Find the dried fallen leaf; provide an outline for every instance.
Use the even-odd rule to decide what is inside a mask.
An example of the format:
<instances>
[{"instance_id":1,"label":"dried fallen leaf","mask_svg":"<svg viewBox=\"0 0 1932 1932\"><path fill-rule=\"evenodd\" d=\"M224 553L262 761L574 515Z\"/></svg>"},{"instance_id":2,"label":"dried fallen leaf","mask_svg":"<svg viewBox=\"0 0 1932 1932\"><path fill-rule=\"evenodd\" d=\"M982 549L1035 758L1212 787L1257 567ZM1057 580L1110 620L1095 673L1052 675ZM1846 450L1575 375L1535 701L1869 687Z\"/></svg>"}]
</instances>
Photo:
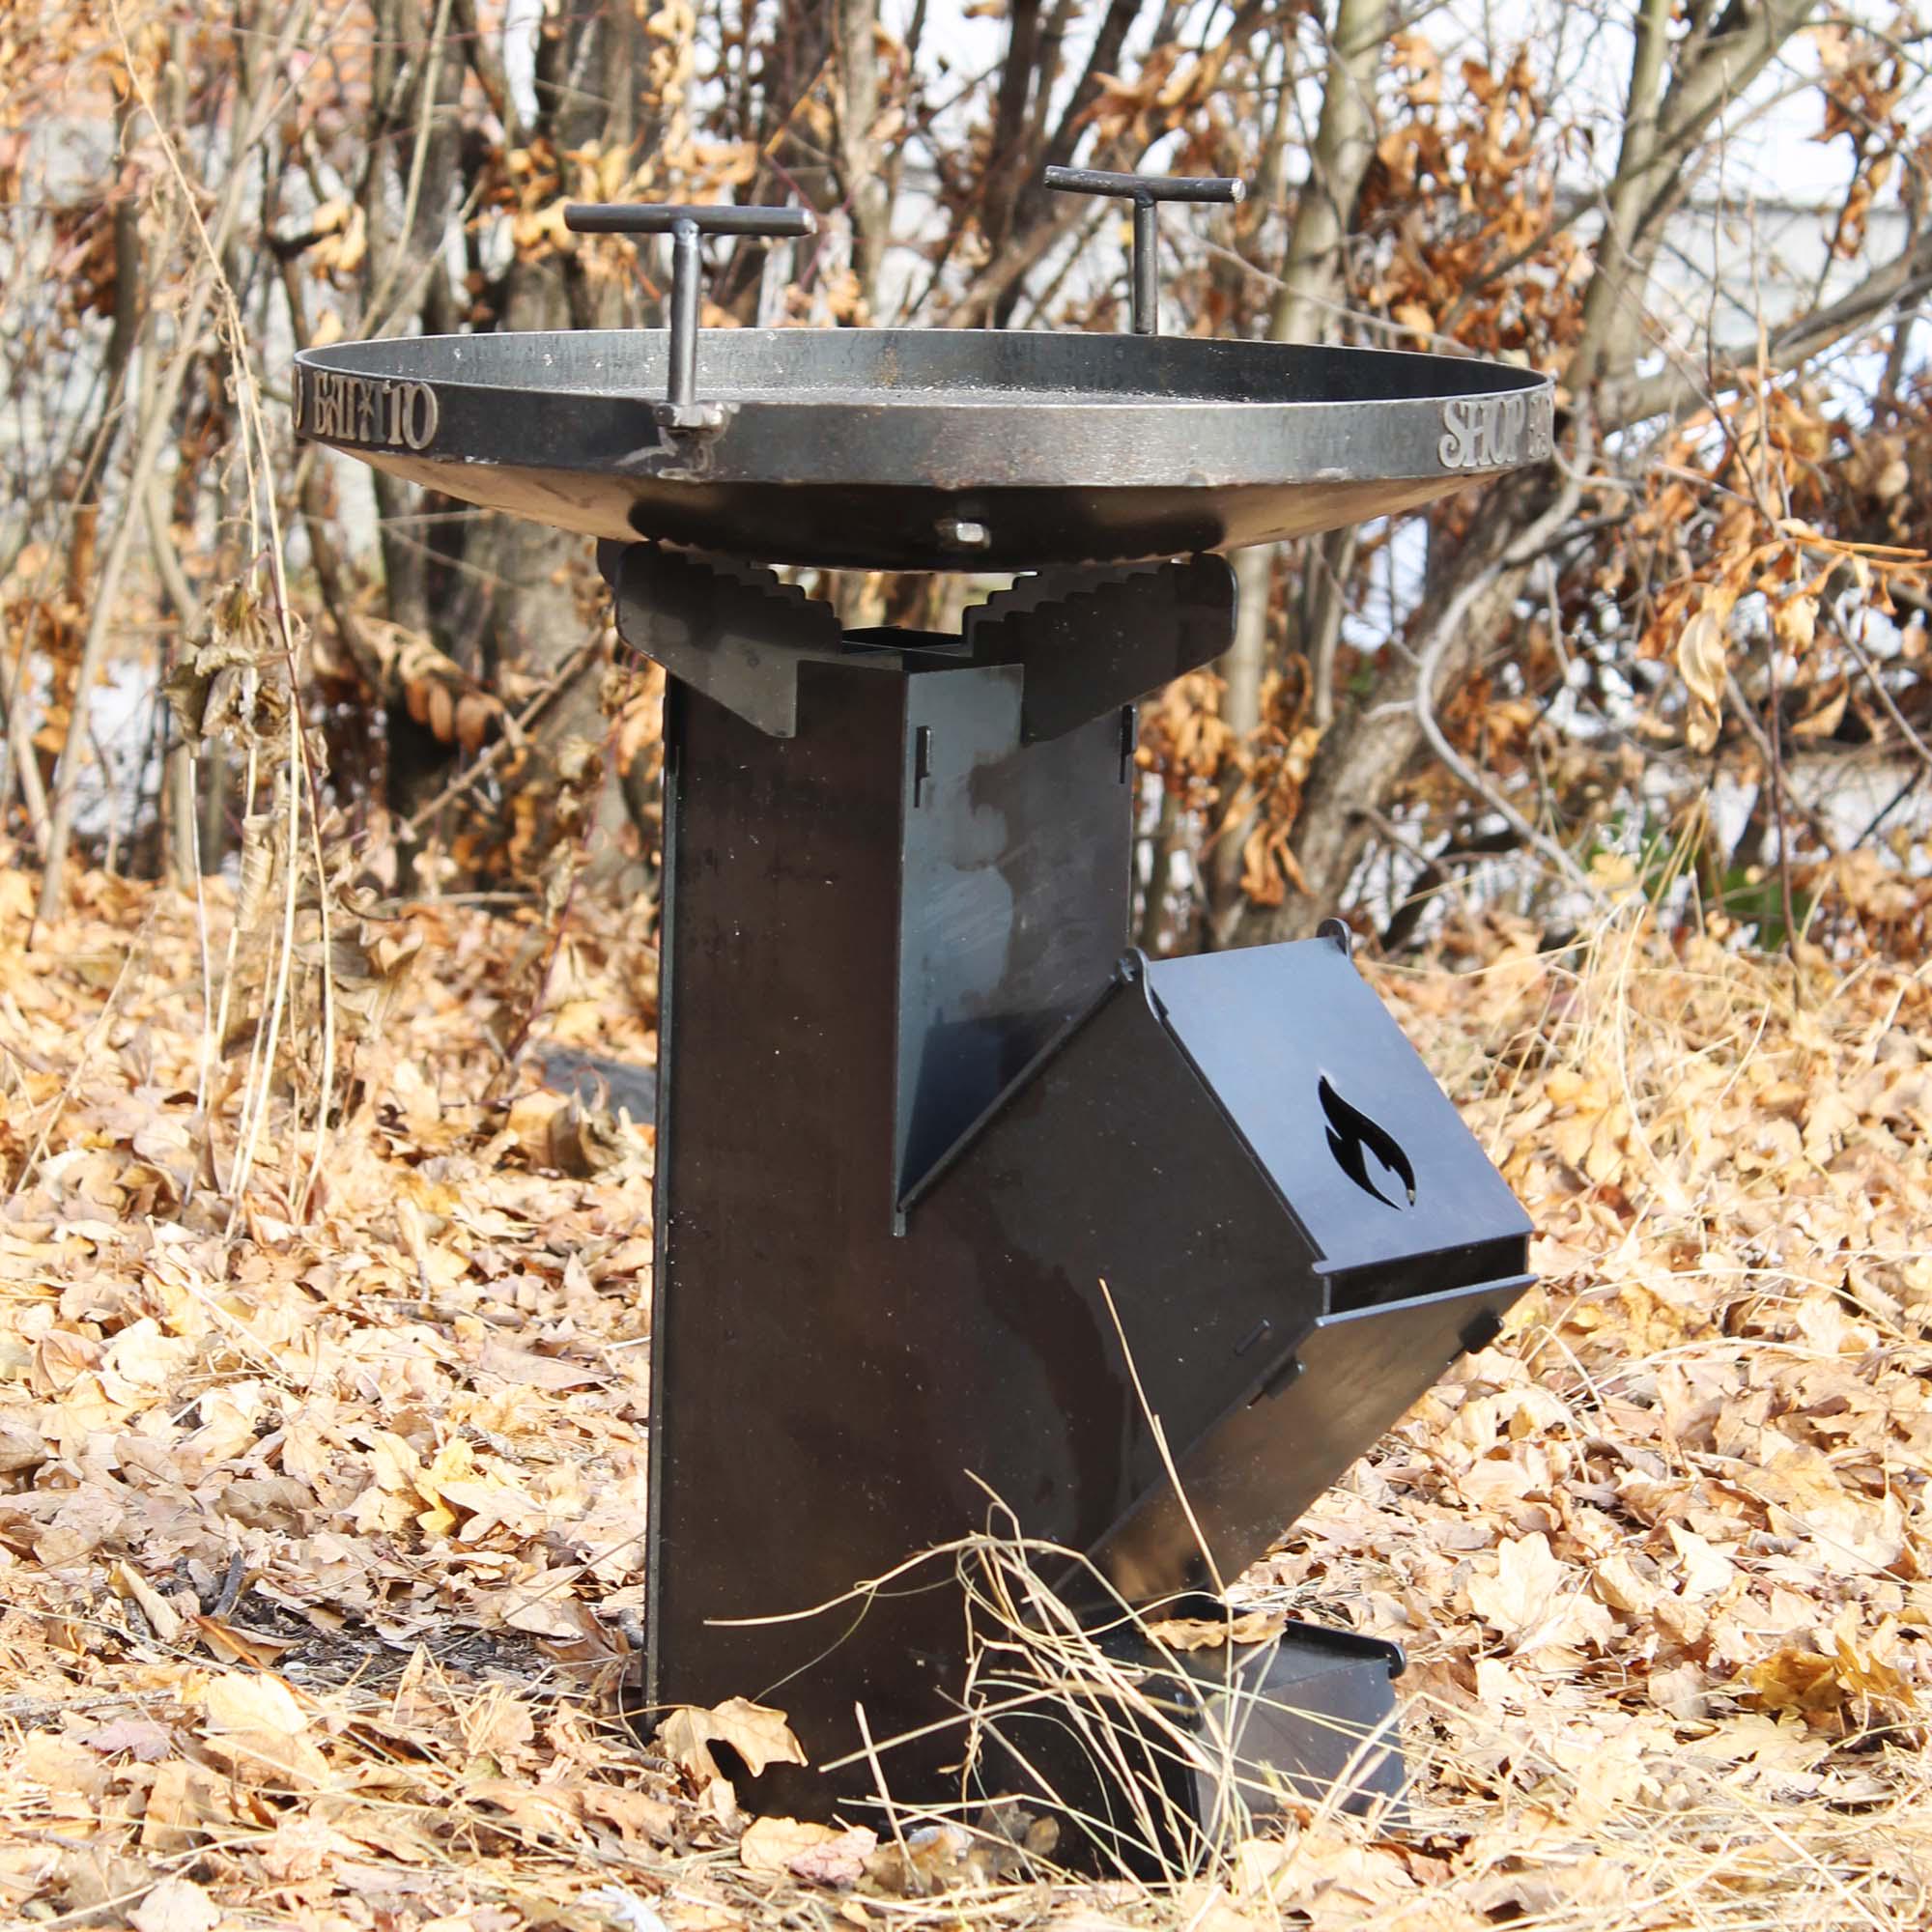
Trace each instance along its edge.
<instances>
[{"instance_id":1,"label":"dried fallen leaf","mask_svg":"<svg viewBox=\"0 0 1932 1932\"><path fill-rule=\"evenodd\" d=\"M181 1636L185 1621L182 1613L126 1562L116 1564L110 1575L110 1584L117 1595L134 1601L156 1637L165 1643L173 1643Z\"/></svg>"},{"instance_id":2,"label":"dried fallen leaf","mask_svg":"<svg viewBox=\"0 0 1932 1932\"><path fill-rule=\"evenodd\" d=\"M973 1856L979 1841L964 1828L954 1825L925 1827L906 1833L903 1840L884 1843L865 1862L866 1876L886 1892L904 1897L923 1897L982 1882L987 1873Z\"/></svg>"},{"instance_id":3,"label":"dried fallen leaf","mask_svg":"<svg viewBox=\"0 0 1932 1932\"><path fill-rule=\"evenodd\" d=\"M1151 1621L1144 1627L1150 1640L1176 1652L1192 1652L1233 1645L1250 1645L1274 1639L1286 1629L1287 1617L1280 1612L1249 1611L1223 1620L1178 1618Z\"/></svg>"},{"instance_id":4,"label":"dried fallen leaf","mask_svg":"<svg viewBox=\"0 0 1932 1932\"><path fill-rule=\"evenodd\" d=\"M766 1874L786 1871L794 1856L828 1845L841 1835L835 1827L784 1817L757 1817L749 1826L738 1843L739 1859L747 1870Z\"/></svg>"},{"instance_id":5,"label":"dried fallen leaf","mask_svg":"<svg viewBox=\"0 0 1932 1932\"><path fill-rule=\"evenodd\" d=\"M1807 1716L1820 1716L1864 1700L1879 1699L1911 1709L1915 1701L1910 1685L1890 1666L1875 1659L1862 1658L1840 1638L1828 1655L1787 1644L1750 1667L1745 1676L1760 1709L1770 1712L1796 1712Z\"/></svg>"},{"instance_id":6,"label":"dried fallen leaf","mask_svg":"<svg viewBox=\"0 0 1932 1932\"><path fill-rule=\"evenodd\" d=\"M283 1781L298 1786L318 1786L328 1781L328 1764L318 1747L305 1736L309 1721L286 1683L270 1674L229 1671L210 1678L205 1694L209 1725L208 1747L231 1761L240 1776L258 1782Z\"/></svg>"},{"instance_id":7,"label":"dried fallen leaf","mask_svg":"<svg viewBox=\"0 0 1932 1932\"><path fill-rule=\"evenodd\" d=\"M1717 605L1708 601L1687 623L1678 643L1678 665L1693 699L1689 715L1687 735L1694 751L1709 751L1716 743L1727 668L1723 616Z\"/></svg>"},{"instance_id":8,"label":"dried fallen leaf","mask_svg":"<svg viewBox=\"0 0 1932 1932\"><path fill-rule=\"evenodd\" d=\"M139 1763L153 1763L167 1756L172 1746L171 1734L166 1727L150 1719L133 1717L121 1717L84 1735L83 1741L89 1748L103 1755L125 1754Z\"/></svg>"},{"instance_id":9,"label":"dried fallen leaf","mask_svg":"<svg viewBox=\"0 0 1932 1932\"><path fill-rule=\"evenodd\" d=\"M308 1719L288 1685L273 1675L225 1672L211 1676L206 1689L206 1706L211 1726L223 1731L271 1730L294 1738L308 1729Z\"/></svg>"},{"instance_id":10,"label":"dried fallen leaf","mask_svg":"<svg viewBox=\"0 0 1932 1932\"><path fill-rule=\"evenodd\" d=\"M1565 1580L1565 1569L1553 1556L1548 1536L1540 1531L1528 1537L1507 1541L1499 1547L1494 1574L1474 1576L1467 1586L1472 1606L1506 1638L1520 1638L1544 1620Z\"/></svg>"},{"instance_id":11,"label":"dried fallen leaf","mask_svg":"<svg viewBox=\"0 0 1932 1932\"><path fill-rule=\"evenodd\" d=\"M603 1372L592 1364L545 1356L508 1347L493 1338L483 1344L477 1362L478 1373L520 1386L557 1391L595 1385L605 1378Z\"/></svg>"},{"instance_id":12,"label":"dried fallen leaf","mask_svg":"<svg viewBox=\"0 0 1932 1932\"><path fill-rule=\"evenodd\" d=\"M1718 1596L1728 1588L1736 1573L1731 1561L1703 1537L1674 1521L1666 1527L1683 1568L1682 1596L1689 1602Z\"/></svg>"},{"instance_id":13,"label":"dried fallen leaf","mask_svg":"<svg viewBox=\"0 0 1932 1932\"><path fill-rule=\"evenodd\" d=\"M801 1851L788 1861L789 1873L802 1882L840 1889L852 1887L864 1876L867 1861L878 1847L877 1833L867 1827L853 1827L819 1844Z\"/></svg>"},{"instance_id":14,"label":"dried fallen leaf","mask_svg":"<svg viewBox=\"0 0 1932 1932\"><path fill-rule=\"evenodd\" d=\"M1182 1895L1180 1903L1184 1918L1183 1922L1195 1932L1262 1932L1262 1921L1238 1910L1224 1890L1217 1887L1200 1887Z\"/></svg>"},{"instance_id":15,"label":"dried fallen leaf","mask_svg":"<svg viewBox=\"0 0 1932 1932\"><path fill-rule=\"evenodd\" d=\"M129 1914L129 1920L136 1932L210 1932L223 1915L200 1886L181 1877L170 1877L156 1886Z\"/></svg>"},{"instance_id":16,"label":"dried fallen leaf","mask_svg":"<svg viewBox=\"0 0 1932 1932\"><path fill-rule=\"evenodd\" d=\"M0 1475L14 1474L36 1467L47 1460L49 1452L41 1432L30 1423L21 1420L0 1419Z\"/></svg>"},{"instance_id":17,"label":"dried fallen leaf","mask_svg":"<svg viewBox=\"0 0 1932 1932\"><path fill-rule=\"evenodd\" d=\"M670 1844L676 1836L676 1810L670 1804L642 1792L601 1782L588 1782L578 1788L585 1816L614 1825L627 1845Z\"/></svg>"},{"instance_id":18,"label":"dried fallen leaf","mask_svg":"<svg viewBox=\"0 0 1932 1932\"><path fill-rule=\"evenodd\" d=\"M809 1763L802 1747L789 1728L783 1713L738 1696L711 1709L681 1707L666 1719L657 1736L663 1751L700 1783L726 1776L708 1748L714 1743L724 1744L738 1754L751 1776L759 1776L773 1763L803 1765Z\"/></svg>"}]
</instances>

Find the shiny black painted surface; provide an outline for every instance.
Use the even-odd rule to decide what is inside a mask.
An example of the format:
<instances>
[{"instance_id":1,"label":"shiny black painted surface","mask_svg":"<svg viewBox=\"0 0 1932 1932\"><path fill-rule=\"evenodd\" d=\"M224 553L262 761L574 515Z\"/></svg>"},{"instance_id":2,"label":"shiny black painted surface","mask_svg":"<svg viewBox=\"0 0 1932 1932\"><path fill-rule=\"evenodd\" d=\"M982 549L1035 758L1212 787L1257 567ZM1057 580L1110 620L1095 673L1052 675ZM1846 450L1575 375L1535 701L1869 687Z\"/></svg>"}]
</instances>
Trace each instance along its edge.
<instances>
[{"instance_id":1,"label":"shiny black painted surface","mask_svg":"<svg viewBox=\"0 0 1932 1932\"><path fill-rule=\"evenodd\" d=\"M1175 1042L1228 1113L1314 1248L1336 1308L1427 1293L1510 1271L1520 1263L1532 1224L1448 1099L1340 946L1324 944L1259 947L1158 961L1147 973L1150 1000Z\"/></svg>"},{"instance_id":2,"label":"shiny black painted surface","mask_svg":"<svg viewBox=\"0 0 1932 1932\"><path fill-rule=\"evenodd\" d=\"M828 1756L847 1738L852 1697L865 1694L882 1735L930 1712L925 1699L956 1660L957 1605L942 1568L934 1593L875 1606L834 1659L780 1690L778 1680L836 1640L850 1611L800 1626L720 1631L707 1618L801 1609L984 1519L986 1499L968 1472L1032 1489L1040 1431L1057 1432L1062 1380L1076 1360L1105 1367L1088 1313L1065 1297L1030 1312L1021 1337L988 1332L978 1253L955 1240L900 1236L895 1175L962 1132L1038 1046L1104 985L1122 943L1127 910L1127 813L1116 725L1103 721L1019 754L1017 672L998 668L907 671L868 652L800 669L797 735L777 740L688 689L674 686L669 706L667 1015L660 1059L661 1269L656 1298L650 1652L658 1697L686 1703L770 1692ZM1125 1495L1109 1470L1103 1513Z\"/></svg>"},{"instance_id":3,"label":"shiny black painted surface","mask_svg":"<svg viewBox=\"0 0 1932 1932\"><path fill-rule=\"evenodd\" d=\"M930 668L907 680L907 758L900 881L895 1187L903 1196L1067 1021L1088 1005L1122 946L1127 915L1130 768L1122 756L1132 715L1118 710L1076 726L1037 753L1020 750L1025 670L1016 665Z\"/></svg>"},{"instance_id":4,"label":"shiny black painted surface","mask_svg":"<svg viewBox=\"0 0 1932 1932\"><path fill-rule=\"evenodd\" d=\"M1223 1576L1252 1560L1520 1291L1525 1222L1379 1004L1329 941L1271 951L1268 972L1124 956L1130 799L1118 712L1028 737L1025 624L985 663L932 639L864 639L798 655L789 737L674 681L667 708L667 866L647 1669L654 1700L704 1704L747 1694L783 1707L816 1763L856 1750L855 1700L880 1742L948 1715L964 1680L965 1634L950 1558L931 1561L866 1599L852 1588L990 1521L997 1497L1028 1534L1085 1551L1137 1602L1195 1588L1206 1569L1172 1503L1149 1406L1203 1501ZM957 1732L884 1757L895 1792L942 1797L962 1740ZM758 1801L805 1813L869 1785L863 1766L832 1784L773 1773ZM1113 648L1061 614L1034 626L1058 655ZM1430 1290L1398 1308L1378 1303L1382 1279ZM1211 641L1212 576L1191 619Z\"/></svg>"}]
</instances>

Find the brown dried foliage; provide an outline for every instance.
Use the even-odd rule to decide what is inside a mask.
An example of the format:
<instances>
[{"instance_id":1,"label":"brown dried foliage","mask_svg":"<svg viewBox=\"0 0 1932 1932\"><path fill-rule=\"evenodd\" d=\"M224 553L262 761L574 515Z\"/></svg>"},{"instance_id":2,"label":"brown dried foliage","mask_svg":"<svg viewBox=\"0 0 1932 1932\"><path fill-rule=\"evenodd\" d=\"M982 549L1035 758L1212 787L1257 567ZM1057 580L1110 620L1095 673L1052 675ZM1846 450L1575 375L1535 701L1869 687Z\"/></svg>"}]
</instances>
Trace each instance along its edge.
<instances>
[{"instance_id":1,"label":"brown dried foliage","mask_svg":"<svg viewBox=\"0 0 1932 1932\"><path fill-rule=\"evenodd\" d=\"M226 1242L194 1185L201 1138L221 1166L233 1122L192 1119L200 999L165 962L193 942L185 903L90 875L50 953L25 958L16 873L0 930L0 1169L14 1187L0 1225L0 1646L8 1670L0 1913L178 1928L639 1927L702 1932L786 1918L1146 1926L1464 1928L1526 1918L1596 1929L1920 1923L1932 1864L1921 1739L1928 1688L1924 1516L1932 1380L1932 1006L1918 976L1878 962L1842 982L1807 952L1803 992L1704 941L1670 952L1634 900L1579 952L1545 958L1517 927L1492 925L1475 970L1396 974L1382 987L1538 1217L1540 1287L1502 1342L1464 1363L1245 1580L1251 1607L1331 1618L1408 1645L1406 1743L1419 1776L1412 1829L1388 1834L1321 1811L1278 1818L1175 1889L1035 1880L1023 1849L908 1820L910 1863L876 1817L835 1830L748 1820L701 1757L706 1736L785 1751L781 1719L725 1706L655 1758L616 1722L611 1695L637 1629L648 1350L649 1131L495 1071L506 1016L526 1009L530 927L451 908L408 915L423 952L367 1042L310 1218L294 1218L305 1151L298 1117L277 1111L244 1223ZM531 1036L649 1053L624 934L592 923L553 971Z\"/></svg>"}]
</instances>

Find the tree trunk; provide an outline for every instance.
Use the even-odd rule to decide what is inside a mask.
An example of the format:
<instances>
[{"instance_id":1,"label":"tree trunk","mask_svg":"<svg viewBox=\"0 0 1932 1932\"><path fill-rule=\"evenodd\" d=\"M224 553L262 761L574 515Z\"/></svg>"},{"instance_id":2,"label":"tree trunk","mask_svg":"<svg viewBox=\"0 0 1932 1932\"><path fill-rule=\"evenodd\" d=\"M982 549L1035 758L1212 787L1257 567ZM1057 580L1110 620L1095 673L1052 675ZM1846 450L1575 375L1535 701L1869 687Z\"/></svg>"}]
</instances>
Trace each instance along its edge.
<instances>
[{"instance_id":1,"label":"tree trunk","mask_svg":"<svg viewBox=\"0 0 1932 1932\"><path fill-rule=\"evenodd\" d=\"M523 126L500 58L478 35L473 0L379 0L385 48L375 77L377 99L386 104L392 171L372 163L363 188L376 305L415 310L426 333L449 329L459 319L441 255L453 205L474 190L457 111L467 65L497 105L511 138L545 141L559 155L639 142L639 104L626 78L639 72L636 11L614 4L575 9L540 28L534 74L535 120ZM378 471L375 476L388 614L396 623L428 639L463 671L490 685L509 671L538 683L555 675L582 652L589 623L583 596L591 548L583 538L522 519L479 512L447 523L424 522L421 511L453 505ZM518 330L618 326L635 315L634 298L617 284L588 285L569 254L518 255L493 289L497 327ZM400 821L419 814L445 791L456 774L457 749L416 720L400 698L386 706L387 803ZM587 667L548 709L515 782L554 791L562 746L604 735L596 670ZM621 799L612 784L596 810L600 822L621 819ZM410 216L402 233L388 233L388 212L399 192ZM415 19L413 40L400 32L406 16Z\"/></svg>"},{"instance_id":2,"label":"tree trunk","mask_svg":"<svg viewBox=\"0 0 1932 1932\"><path fill-rule=\"evenodd\" d=\"M1345 285L1343 254L1362 183L1375 149L1372 84L1389 29L1388 0L1338 0L1318 133L1267 323L1267 341L1314 341L1326 333L1333 303ZM1223 716L1242 740L1250 740L1261 724L1261 694L1267 667L1267 630L1275 569L1274 547L1257 546L1236 557L1237 610L1235 639L1219 667L1224 682ZM1241 887L1243 846L1251 817L1231 822L1208 859L1208 931L1216 946L1234 944L1249 908ZM1270 145L1272 165L1277 163L1290 124L1285 99Z\"/></svg>"},{"instance_id":3,"label":"tree trunk","mask_svg":"<svg viewBox=\"0 0 1932 1932\"><path fill-rule=\"evenodd\" d=\"M868 317L876 313L879 271L890 236L891 195L883 175L875 130L881 107L876 42L877 0L836 0L835 22L836 87L839 175L853 228L852 263Z\"/></svg>"}]
</instances>

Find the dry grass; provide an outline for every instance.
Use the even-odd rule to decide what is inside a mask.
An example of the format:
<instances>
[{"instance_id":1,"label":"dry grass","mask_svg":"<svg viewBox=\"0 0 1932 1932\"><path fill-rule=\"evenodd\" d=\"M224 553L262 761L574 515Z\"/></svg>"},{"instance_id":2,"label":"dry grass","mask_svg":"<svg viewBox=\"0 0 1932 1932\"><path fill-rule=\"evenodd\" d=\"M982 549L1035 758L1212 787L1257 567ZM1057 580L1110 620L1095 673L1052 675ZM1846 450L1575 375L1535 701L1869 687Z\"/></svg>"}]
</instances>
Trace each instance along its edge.
<instances>
[{"instance_id":1,"label":"dry grass","mask_svg":"<svg viewBox=\"0 0 1932 1932\"><path fill-rule=\"evenodd\" d=\"M1932 1915L1932 1812L1920 1746L1932 1598L1922 1575L1932 1366L1932 1015L1919 979L1886 963L1804 982L1698 944L1665 949L1628 912L1577 955L1548 961L1499 928L1479 970L1388 976L1384 989L1539 1219L1542 1286L1502 1342L1464 1364L1243 1583L1250 1599L1402 1639L1412 1658L1404 1738L1417 1776L1405 1832L1314 1808L1250 1821L1171 1886L1070 1881L906 1817L878 1852L745 1821L727 1792L645 1752L611 1717L640 1587L649 1136L626 1122L576 1117L492 1053L520 1028L549 951L538 929L453 908L412 915L419 966L345 1055L348 1103L304 1221L314 1089L271 1100L233 1238L226 1236L239 1090L195 1116L204 1025L192 906L93 877L32 956L18 871L0 878L0 1921L202 1932L214 1925L510 1932L523 1924L717 1932L750 1923L1250 1926L1705 1928L1922 1926ZM649 970L638 936L576 913L535 1031L643 1051L647 1028L627 993ZM1023 1545L980 1543L954 1552L989 1605L988 1687L1093 1685L1094 1659L1012 1611L1032 1581ZM293 1015L283 1065L312 1050Z\"/></svg>"}]
</instances>

